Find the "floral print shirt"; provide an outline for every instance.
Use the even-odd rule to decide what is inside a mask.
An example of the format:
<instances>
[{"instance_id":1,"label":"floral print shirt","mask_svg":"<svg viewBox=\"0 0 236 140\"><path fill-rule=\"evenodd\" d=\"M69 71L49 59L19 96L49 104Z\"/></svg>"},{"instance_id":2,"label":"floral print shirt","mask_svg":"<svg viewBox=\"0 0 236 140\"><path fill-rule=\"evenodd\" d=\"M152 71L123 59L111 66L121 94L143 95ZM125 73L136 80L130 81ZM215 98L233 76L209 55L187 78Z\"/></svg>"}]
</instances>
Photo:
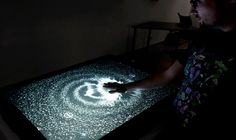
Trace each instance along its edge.
<instances>
[{"instance_id":1,"label":"floral print shirt","mask_svg":"<svg viewBox=\"0 0 236 140\"><path fill-rule=\"evenodd\" d=\"M215 88L215 87L219 85L224 74L229 70L228 64L234 59L231 57L220 57L217 55L213 53L209 53L209 51L203 48L199 49L197 49L192 52L192 54L187 60L184 72L185 77L178 93L174 101L174 105L176 109L177 113L181 118L183 127L187 127L191 122L197 115L201 106L202 105L207 101L207 97L215 93L213 92Z\"/></svg>"}]
</instances>

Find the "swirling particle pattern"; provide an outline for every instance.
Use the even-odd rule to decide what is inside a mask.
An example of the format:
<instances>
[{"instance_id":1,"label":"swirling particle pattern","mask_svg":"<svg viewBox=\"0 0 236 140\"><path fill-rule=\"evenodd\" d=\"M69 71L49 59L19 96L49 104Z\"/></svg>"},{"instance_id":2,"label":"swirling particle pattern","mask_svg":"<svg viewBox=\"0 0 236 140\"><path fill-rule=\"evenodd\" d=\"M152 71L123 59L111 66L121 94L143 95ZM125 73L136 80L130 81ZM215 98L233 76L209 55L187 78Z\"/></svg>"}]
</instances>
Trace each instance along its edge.
<instances>
[{"instance_id":1,"label":"swirling particle pattern","mask_svg":"<svg viewBox=\"0 0 236 140\"><path fill-rule=\"evenodd\" d=\"M148 108L150 107L169 94L168 89L158 88L151 90L141 91L137 90L123 94L118 93L110 94L107 89L103 87L103 83L110 82L126 83L141 79L147 76L147 74L129 66L116 62L108 61L106 62L98 62L70 70L45 79L39 80L11 91L10 100L36 127L48 140L70 140L87 139L91 140L98 139L102 137Z\"/></svg>"}]
</instances>

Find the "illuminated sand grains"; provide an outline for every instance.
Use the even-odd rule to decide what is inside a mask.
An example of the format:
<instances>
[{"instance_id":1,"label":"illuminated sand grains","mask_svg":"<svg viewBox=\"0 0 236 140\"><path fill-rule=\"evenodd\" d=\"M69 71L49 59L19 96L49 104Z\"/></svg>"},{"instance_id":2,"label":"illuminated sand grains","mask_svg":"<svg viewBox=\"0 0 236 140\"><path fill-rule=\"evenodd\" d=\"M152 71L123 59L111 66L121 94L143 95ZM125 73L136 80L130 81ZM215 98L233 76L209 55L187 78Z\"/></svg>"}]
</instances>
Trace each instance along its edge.
<instances>
[{"instance_id":1,"label":"illuminated sand grains","mask_svg":"<svg viewBox=\"0 0 236 140\"><path fill-rule=\"evenodd\" d=\"M126 83L141 79L147 76L147 74L128 66L114 62L106 62L98 63L92 64L75 69L41 80L11 91L10 99L17 107L38 129L48 140L67 140L90 139L98 139L105 135L148 108L169 94L168 89L160 88L143 91L136 90L125 94L116 93L112 94L108 93L108 89L104 88L103 83L112 82Z\"/></svg>"}]
</instances>

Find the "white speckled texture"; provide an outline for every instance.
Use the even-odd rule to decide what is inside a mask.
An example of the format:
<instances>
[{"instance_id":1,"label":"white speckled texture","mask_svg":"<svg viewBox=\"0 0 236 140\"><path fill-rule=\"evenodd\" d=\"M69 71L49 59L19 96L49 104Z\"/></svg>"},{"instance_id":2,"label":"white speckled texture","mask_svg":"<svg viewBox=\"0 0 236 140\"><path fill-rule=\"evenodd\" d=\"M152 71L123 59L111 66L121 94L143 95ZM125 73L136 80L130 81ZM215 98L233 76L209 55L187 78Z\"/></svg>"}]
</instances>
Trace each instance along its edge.
<instances>
[{"instance_id":1,"label":"white speckled texture","mask_svg":"<svg viewBox=\"0 0 236 140\"><path fill-rule=\"evenodd\" d=\"M136 90L125 94L116 93L112 94L108 93L108 90L102 87L103 83L110 82L114 82L125 83L144 78L147 74L131 67L120 63L110 61L108 62L90 64L76 69L70 70L52 77L38 81L17 89L13 89L9 94L10 99L15 105L37 128L48 140L69 140L98 139L105 135L153 105L168 95L169 93L168 89L159 87L155 89L143 91Z\"/></svg>"}]
</instances>

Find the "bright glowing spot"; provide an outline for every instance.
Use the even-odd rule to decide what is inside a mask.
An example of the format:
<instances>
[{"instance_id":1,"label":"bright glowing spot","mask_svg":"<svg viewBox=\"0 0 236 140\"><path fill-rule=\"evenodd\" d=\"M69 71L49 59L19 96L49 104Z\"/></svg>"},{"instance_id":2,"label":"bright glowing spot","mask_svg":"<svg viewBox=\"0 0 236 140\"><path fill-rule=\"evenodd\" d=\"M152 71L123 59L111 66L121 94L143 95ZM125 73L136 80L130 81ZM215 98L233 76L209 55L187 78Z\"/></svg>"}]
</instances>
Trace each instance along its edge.
<instances>
[{"instance_id":1,"label":"bright glowing spot","mask_svg":"<svg viewBox=\"0 0 236 140\"><path fill-rule=\"evenodd\" d=\"M37 128L39 131L43 129L41 127L37 127Z\"/></svg>"},{"instance_id":2,"label":"bright glowing spot","mask_svg":"<svg viewBox=\"0 0 236 140\"><path fill-rule=\"evenodd\" d=\"M129 74L129 78L130 77L134 78L135 76L135 74Z\"/></svg>"},{"instance_id":3,"label":"bright glowing spot","mask_svg":"<svg viewBox=\"0 0 236 140\"><path fill-rule=\"evenodd\" d=\"M73 118L74 115L70 112L66 112L65 114L64 112L64 116L66 119L70 119Z\"/></svg>"},{"instance_id":4,"label":"bright glowing spot","mask_svg":"<svg viewBox=\"0 0 236 140\"><path fill-rule=\"evenodd\" d=\"M121 83L123 82L119 81L109 78L102 78L98 79L97 91L100 93L101 93L101 98L105 104L109 104L109 103L114 105L115 102L120 100L122 95L119 93L114 93L112 94L108 92L107 88L104 88L103 85L104 83L113 82Z\"/></svg>"},{"instance_id":5,"label":"bright glowing spot","mask_svg":"<svg viewBox=\"0 0 236 140\"><path fill-rule=\"evenodd\" d=\"M87 88L87 90L85 94L83 95L86 96L87 96L91 98L103 100L114 101L118 99L121 95L120 93L116 93L112 94L109 93L106 88L103 87L103 84L107 82L119 82L115 80L111 80L108 78L104 78L100 80L99 80L97 85L95 85L96 87L97 92L96 93L95 89L91 88L93 87L91 86L95 84L85 83L85 85ZM95 96L95 94L99 94L99 96Z\"/></svg>"},{"instance_id":6,"label":"bright glowing spot","mask_svg":"<svg viewBox=\"0 0 236 140\"><path fill-rule=\"evenodd\" d=\"M85 83L85 86L87 86L87 90L85 95L83 96L87 96L92 97L94 93L94 89L92 89L92 84L88 83Z\"/></svg>"},{"instance_id":7,"label":"bright glowing spot","mask_svg":"<svg viewBox=\"0 0 236 140\"><path fill-rule=\"evenodd\" d=\"M104 83L113 82L121 83L123 82L119 81L109 78L91 78L91 81L95 81L97 82L96 84L91 82L86 82L83 84L77 87L74 91L74 98L87 105L92 105L97 107L100 106L114 106L117 102L121 101L121 99L122 95L119 93L115 93L111 94L108 89L103 87ZM84 88L86 88L86 91L80 90ZM88 98L93 99L95 100L88 100Z\"/></svg>"}]
</instances>

